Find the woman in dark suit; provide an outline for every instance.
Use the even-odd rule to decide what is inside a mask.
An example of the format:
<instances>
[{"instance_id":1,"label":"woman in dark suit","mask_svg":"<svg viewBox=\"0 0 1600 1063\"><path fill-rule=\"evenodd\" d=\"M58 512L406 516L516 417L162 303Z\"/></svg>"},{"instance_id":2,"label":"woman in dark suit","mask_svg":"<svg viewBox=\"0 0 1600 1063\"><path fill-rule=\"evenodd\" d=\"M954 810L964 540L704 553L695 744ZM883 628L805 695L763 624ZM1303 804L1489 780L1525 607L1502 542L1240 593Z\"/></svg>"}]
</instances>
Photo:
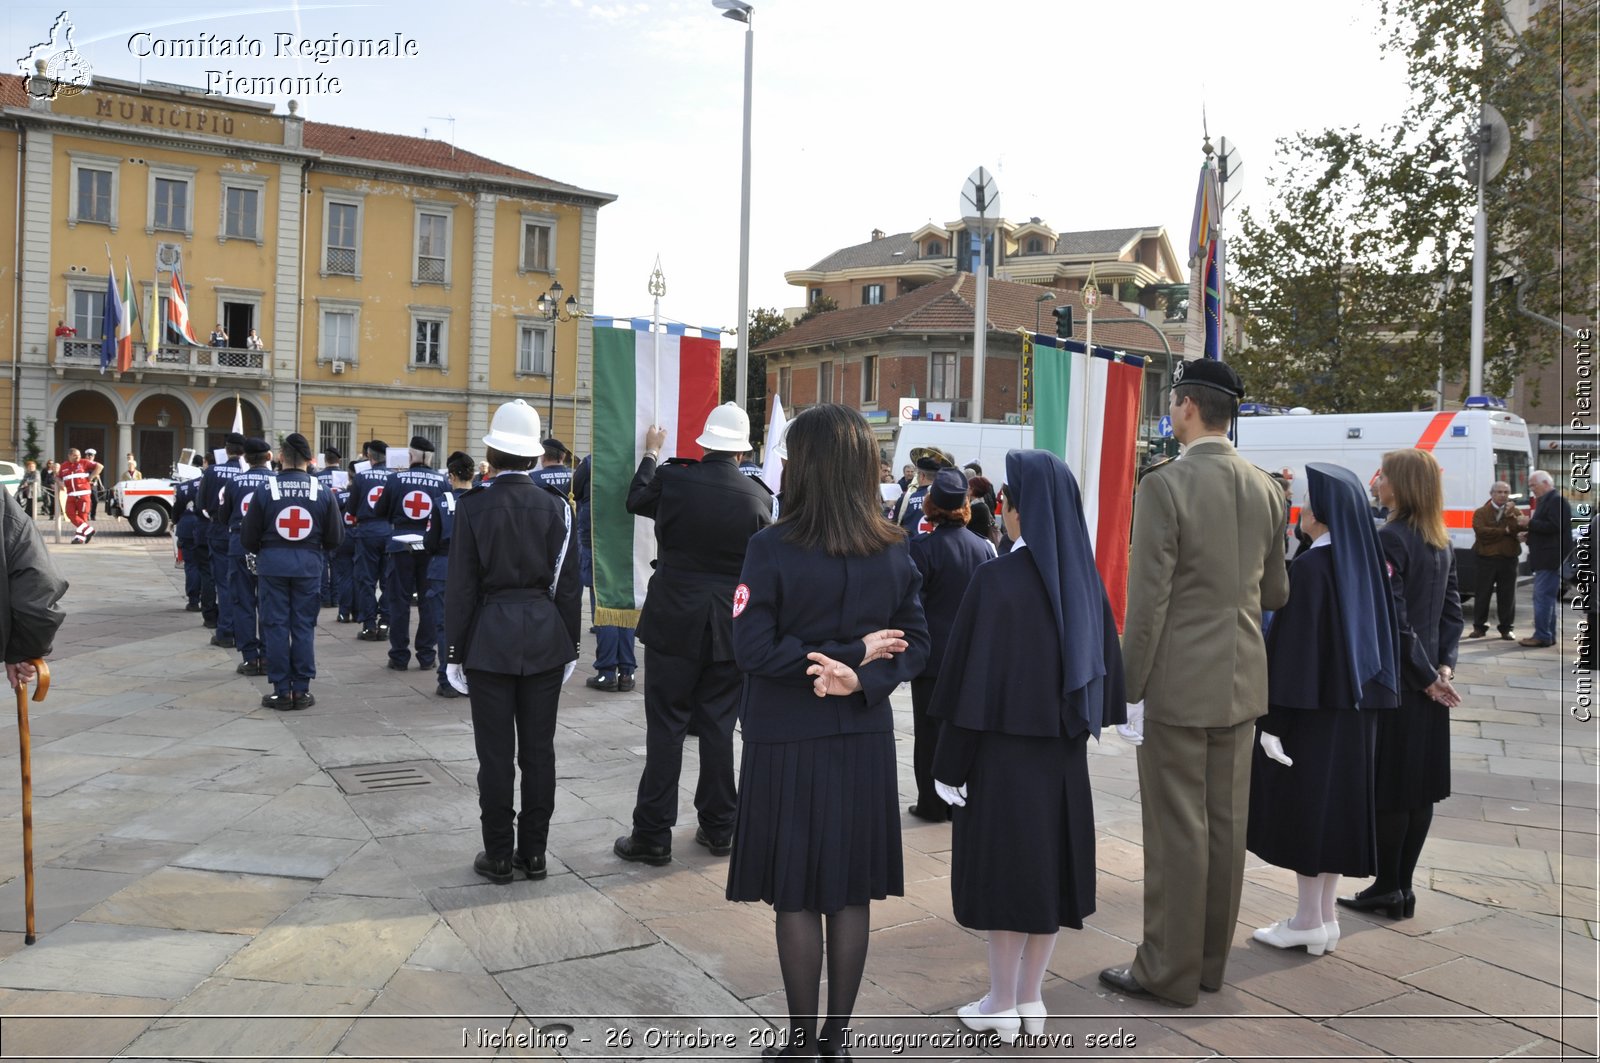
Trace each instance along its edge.
<instances>
[{"instance_id":1,"label":"woman in dark suit","mask_svg":"<svg viewBox=\"0 0 1600 1063\"><path fill-rule=\"evenodd\" d=\"M510 883L518 867L532 880L546 875L545 846L555 798L554 732L560 688L575 666L579 636L581 592L572 510L565 501L533 482L527 471L543 452L538 414L519 399L498 408L484 442L494 478L460 497L452 527L445 601L446 681L471 699L484 849L474 860L475 871L493 883ZM520 817L512 806L517 767L522 771Z\"/></svg>"},{"instance_id":2,"label":"woman in dark suit","mask_svg":"<svg viewBox=\"0 0 1600 1063\"><path fill-rule=\"evenodd\" d=\"M1355 910L1380 912L1391 918L1410 918L1414 911L1413 875L1433 817L1433 805L1450 794L1449 710L1461 701L1452 684L1463 620L1453 552L1443 518L1441 469L1431 454L1414 448L1386 453L1374 490L1389 516L1379 533L1394 593L1400 637L1401 707L1379 715L1376 755L1377 875L1373 884L1353 897L1339 899L1339 905Z\"/></svg>"},{"instance_id":3,"label":"woman in dark suit","mask_svg":"<svg viewBox=\"0 0 1600 1063\"><path fill-rule=\"evenodd\" d=\"M864 967L871 900L904 893L895 744L889 695L899 684L921 673L930 644L918 593L920 581L901 531L879 514L876 498L878 456L869 428L859 413L837 404L804 410L789 426L782 513L777 523L751 537L733 604L734 655L745 679L740 710L743 738L740 796L726 894L733 901L765 901L775 908L777 949L791 1019L787 1045L768 1056L844 1058L843 1031L848 1028ZM828 993L826 1021L816 1030L826 922Z\"/></svg>"}]
</instances>

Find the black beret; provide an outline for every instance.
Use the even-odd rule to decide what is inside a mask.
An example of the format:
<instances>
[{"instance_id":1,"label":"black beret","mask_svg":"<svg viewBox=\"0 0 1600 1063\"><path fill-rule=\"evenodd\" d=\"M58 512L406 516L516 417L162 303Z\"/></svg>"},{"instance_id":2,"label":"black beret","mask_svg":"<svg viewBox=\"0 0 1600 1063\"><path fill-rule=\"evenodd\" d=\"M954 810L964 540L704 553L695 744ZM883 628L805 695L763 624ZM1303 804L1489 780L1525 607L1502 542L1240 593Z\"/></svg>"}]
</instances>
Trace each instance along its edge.
<instances>
[{"instance_id":1,"label":"black beret","mask_svg":"<svg viewBox=\"0 0 1600 1063\"><path fill-rule=\"evenodd\" d=\"M284 449L298 456L300 460L309 461L312 456L312 450L308 440L301 433L292 433L285 438L283 442Z\"/></svg>"},{"instance_id":2,"label":"black beret","mask_svg":"<svg viewBox=\"0 0 1600 1063\"><path fill-rule=\"evenodd\" d=\"M330 446L325 448L323 454L324 460L330 463L339 461L342 457L341 452L335 447Z\"/></svg>"},{"instance_id":3,"label":"black beret","mask_svg":"<svg viewBox=\"0 0 1600 1063\"><path fill-rule=\"evenodd\" d=\"M265 440L257 437L253 437L245 440L243 445L244 453L248 455L265 454L270 454L272 448Z\"/></svg>"},{"instance_id":4,"label":"black beret","mask_svg":"<svg viewBox=\"0 0 1600 1063\"><path fill-rule=\"evenodd\" d=\"M958 510L967 498L967 479L963 472L957 469L943 469L938 472L928 490L926 497L927 501L940 508L947 510Z\"/></svg>"},{"instance_id":5,"label":"black beret","mask_svg":"<svg viewBox=\"0 0 1600 1063\"><path fill-rule=\"evenodd\" d=\"M1173 367L1173 386L1186 385L1206 387L1226 393L1236 399L1242 399L1245 393L1241 379L1229 364L1216 359L1200 358L1191 360L1181 360Z\"/></svg>"},{"instance_id":6,"label":"black beret","mask_svg":"<svg viewBox=\"0 0 1600 1063\"><path fill-rule=\"evenodd\" d=\"M552 436L543 440L541 444L547 451L558 451L562 453L570 453L569 448L561 441Z\"/></svg>"},{"instance_id":7,"label":"black beret","mask_svg":"<svg viewBox=\"0 0 1600 1063\"><path fill-rule=\"evenodd\" d=\"M384 441L378 439L374 439L364 444L364 448L375 451L387 450L388 446Z\"/></svg>"},{"instance_id":8,"label":"black beret","mask_svg":"<svg viewBox=\"0 0 1600 1063\"><path fill-rule=\"evenodd\" d=\"M431 453L435 448L432 442L424 436L416 435L411 438L408 449Z\"/></svg>"},{"instance_id":9,"label":"black beret","mask_svg":"<svg viewBox=\"0 0 1600 1063\"><path fill-rule=\"evenodd\" d=\"M225 445L242 447L247 443L247 439L242 434L234 432L229 432L225 438Z\"/></svg>"}]
</instances>

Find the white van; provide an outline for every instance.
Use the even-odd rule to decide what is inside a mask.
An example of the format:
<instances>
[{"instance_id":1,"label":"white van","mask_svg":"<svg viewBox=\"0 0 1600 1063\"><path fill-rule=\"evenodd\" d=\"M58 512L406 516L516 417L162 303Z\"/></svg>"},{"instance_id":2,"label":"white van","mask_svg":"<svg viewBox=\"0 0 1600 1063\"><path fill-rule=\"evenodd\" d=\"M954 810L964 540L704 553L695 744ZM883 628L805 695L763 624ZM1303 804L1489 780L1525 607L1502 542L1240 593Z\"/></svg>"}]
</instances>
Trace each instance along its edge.
<instances>
[{"instance_id":1,"label":"white van","mask_svg":"<svg viewBox=\"0 0 1600 1063\"><path fill-rule=\"evenodd\" d=\"M915 448L931 446L939 448L949 454L960 467L975 460L997 489L1005 479L1005 455L1011 449L1031 449L1033 445L1033 427L1022 425L988 424L976 425L968 422L912 421L901 426L895 445L892 469L897 479L907 464L911 464L910 452Z\"/></svg>"},{"instance_id":2,"label":"white van","mask_svg":"<svg viewBox=\"0 0 1600 1063\"><path fill-rule=\"evenodd\" d=\"M1346 414L1285 414L1239 417L1236 445L1243 456L1256 465L1274 473L1286 467L1294 471L1293 502L1296 507L1306 503L1305 463L1319 461L1345 466L1369 484L1380 467L1383 454L1396 449L1417 448L1431 451L1443 471L1444 517L1457 556L1458 580L1463 596L1469 595L1473 586L1472 513L1487 501L1491 484L1501 479L1511 485L1514 500L1526 509L1532 457L1529 434L1523 419L1502 409L1481 407L1453 411Z\"/></svg>"}]
</instances>

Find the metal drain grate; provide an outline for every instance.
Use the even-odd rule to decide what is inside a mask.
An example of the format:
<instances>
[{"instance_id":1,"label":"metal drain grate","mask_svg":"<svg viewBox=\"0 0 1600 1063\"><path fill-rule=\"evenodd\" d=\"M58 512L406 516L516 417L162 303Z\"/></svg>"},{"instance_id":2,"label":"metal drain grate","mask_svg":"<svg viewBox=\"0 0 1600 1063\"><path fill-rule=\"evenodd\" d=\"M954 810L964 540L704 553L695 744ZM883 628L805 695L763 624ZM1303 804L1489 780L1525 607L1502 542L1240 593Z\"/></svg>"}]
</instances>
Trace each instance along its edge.
<instances>
[{"instance_id":1,"label":"metal drain grate","mask_svg":"<svg viewBox=\"0 0 1600 1063\"><path fill-rule=\"evenodd\" d=\"M414 761L361 765L328 769L328 773L345 794L377 793L447 784L454 781L435 761Z\"/></svg>"}]
</instances>

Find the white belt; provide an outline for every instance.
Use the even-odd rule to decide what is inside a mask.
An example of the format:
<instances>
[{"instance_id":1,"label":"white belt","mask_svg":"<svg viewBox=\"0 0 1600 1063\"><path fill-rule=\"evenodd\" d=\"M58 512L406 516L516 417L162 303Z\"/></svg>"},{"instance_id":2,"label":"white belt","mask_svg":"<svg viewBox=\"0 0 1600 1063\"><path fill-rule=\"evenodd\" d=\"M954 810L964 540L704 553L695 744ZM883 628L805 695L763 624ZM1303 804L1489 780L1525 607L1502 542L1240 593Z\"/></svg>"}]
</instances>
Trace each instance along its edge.
<instances>
[{"instance_id":1,"label":"white belt","mask_svg":"<svg viewBox=\"0 0 1600 1063\"><path fill-rule=\"evenodd\" d=\"M68 493L69 497L89 496L92 492L86 489L87 490L72 491Z\"/></svg>"}]
</instances>

